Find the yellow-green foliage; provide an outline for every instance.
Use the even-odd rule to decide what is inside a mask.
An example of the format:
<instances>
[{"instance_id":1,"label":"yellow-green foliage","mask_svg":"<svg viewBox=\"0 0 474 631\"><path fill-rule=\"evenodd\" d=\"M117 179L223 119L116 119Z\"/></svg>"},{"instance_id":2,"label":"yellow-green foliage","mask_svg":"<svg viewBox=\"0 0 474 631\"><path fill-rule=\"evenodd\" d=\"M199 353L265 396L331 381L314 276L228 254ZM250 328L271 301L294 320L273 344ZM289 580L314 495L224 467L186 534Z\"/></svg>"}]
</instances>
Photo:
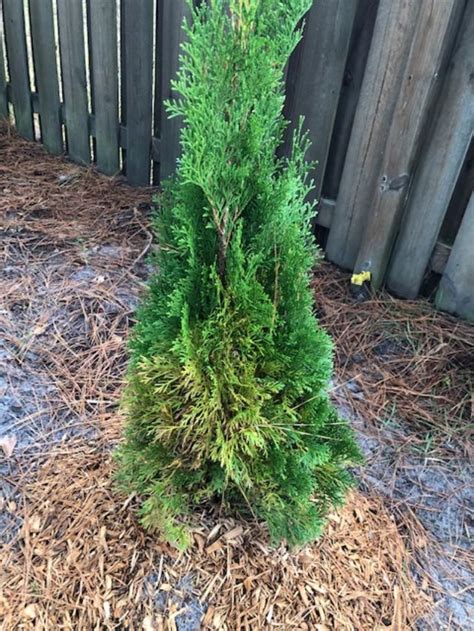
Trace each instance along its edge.
<instances>
[{"instance_id":1,"label":"yellow-green foliage","mask_svg":"<svg viewBox=\"0 0 474 631\"><path fill-rule=\"evenodd\" d=\"M182 116L185 124L181 139L183 151L175 181L168 186L158 208L155 227L159 250L154 259L157 268L131 340L131 359L124 404L128 419L125 441L118 453L120 481L143 496L142 516L144 525L159 528L167 538L185 546L188 536L177 518L200 502L217 498L236 510L257 515L268 523L273 538L300 544L318 535L329 507L342 501L350 479L346 466L359 455L349 429L330 406L327 390L332 368L330 339L315 320L309 278L317 254L309 228L313 208L305 201L311 186L307 179L306 142L300 133L295 140L293 155L288 161L275 158L286 125L282 115L284 66L301 33L295 27L310 5L309 0L212 0L195 11L182 57L176 89L181 98L169 104L170 114Z\"/></svg>"}]
</instances>

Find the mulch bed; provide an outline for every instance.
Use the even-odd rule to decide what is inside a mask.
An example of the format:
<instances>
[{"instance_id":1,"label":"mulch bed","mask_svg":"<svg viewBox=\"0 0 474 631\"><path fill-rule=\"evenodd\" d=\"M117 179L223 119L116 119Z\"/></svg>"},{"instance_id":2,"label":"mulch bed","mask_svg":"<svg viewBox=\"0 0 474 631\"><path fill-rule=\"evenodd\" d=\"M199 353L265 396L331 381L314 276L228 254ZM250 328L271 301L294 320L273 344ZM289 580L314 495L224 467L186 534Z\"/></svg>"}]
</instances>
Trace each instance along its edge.
<instances>
[{"instance_id":1,"label":"mulch bed","mask_svg":"<svg viewBox=\"0 0 474 631\"><path fill-rule=\"evenodd\" d=\"M474 379L474 326L466 321L435 310L427 300L399 300L382 290L366 301L351 300L348 294L348 275L328 264L318 268L313 284L320 318L335 340L337 377L342 386L335 391L335 397L345 404L349 404L354 412L376 425L380 420L389 416L391 410L396 410L397 416L409 422L414 435L414 440L431 435L434 444L440 445L449 453L463 451L465 456L471 457L474 403L473 393Z\"/></svg>"},{"instance_id":2,"label":"mulch bed","mask_svg":"<svg viewBox=\"0 0 474 631\"><path fill-rule=\"evenodd\" d=\"M432 596L439 588L421 565L430 550L429 533L412 510L401 510L401 500L385 496L367 482L351 494L344 509L331 517L322 540L299 551L269 548L266 530L259 524L235 520L210 507L192 518L194 545L183 555L140 527L135 514L137 499L120 496L114 489L112 451L121 434L122 420L117 410L126 362L125 340L149 270L145 259L152 242L148 224L152 191L132 189L119 179L111 179L44 153L40 146L19 139L8 127L0 130L0 284L0 394L5 398L0 413L0 533L0 629L156 629L186 631L197 629L262 629L341 630L410 629L433 612ZM473 331L467 324L433 311L426 302L402 302L383 294L364 303L356 303L347 293L347 275L324 263L315 275L314 286L322 322L332 331L336 342L336 378L332 389L335 400L376 434L392 409L412 430L402 438L417 448L426 448L426 434L432 436L430 446L441 460L465 455L466 429L471 412L470 389ZM390 433L395 444L401 433Z\"/></svg>"},{"instance_id":3,"label":"mulch bed","mask_svg":"<svg viewBox=\"0 0 474 631\"><path fill-rule=\"evenodd\" d=\"M112 487L110 458L97 447L82 444L50 459L23 490L21 505L23 524L17 545L9 548L2 557L6 588L3 594L3 613L8 628L14 628L22 619L39 628L93 629L103 628L197 629L201 616L203 629L365 629L390 628L403 629L427 611L429 601L406 571L410 556L394 522L379 500L355 493L341 513L333 516L322 541L297 552L290 552L283 546L275 550L269 548L265 531L256 524L243 523L215 514L196 515L194 519L194 545L188 554L180 554L138 526L130 502L117 496Z\"/></svg>"}]
</instances>

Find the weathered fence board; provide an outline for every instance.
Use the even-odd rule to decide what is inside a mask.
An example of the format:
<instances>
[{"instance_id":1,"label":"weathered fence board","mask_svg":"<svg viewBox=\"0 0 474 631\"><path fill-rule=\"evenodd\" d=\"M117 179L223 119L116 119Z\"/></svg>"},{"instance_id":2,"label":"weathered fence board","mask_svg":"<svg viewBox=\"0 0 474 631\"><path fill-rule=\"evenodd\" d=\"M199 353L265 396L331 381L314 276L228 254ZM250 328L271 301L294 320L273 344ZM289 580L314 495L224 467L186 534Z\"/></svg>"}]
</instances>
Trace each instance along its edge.
<instances>
[{"instance_id":1,"label":"weathered fence board","mask_svg":"<svg viewBox=\"0 0 474 631\"><path fill-rule=\"evenodd\" d=\"M8 103L7 86L5 66L5 57L2 34L2 30L3 22L2 15L0 15L0 118L8 118Z\"/></svg>"},{"instance_id":2,"label":"weathered fence board","mask_svg":"<svg viewBox=\"0 0 474 631\"><path fill-rule=\"evenodd\" d=\"M107 175L113 175L119 171L119 136L118 113L118 80L117 17L117 4L108 0L92 0L89 5L90 17L91 59L93 95L94 101L95 139L96 162L99 169Z\"/></svg>"},{"instance_id":3,"label":"weathered fence board","mask_svg":"<svg viewBox=\"0 0 474 631\"><path fill-rule=\"evenodd\" d=\"M365 0L358 3L344 74L334 126L323 185L322 195L332 200L336 200L353 123L361 88L375 22L379 0ZM318 208L318 224L322 208Z\"/></svg>"},{"instance_id":4,"label":"weathered fence board","mask_svg":"<svg viewBox=\"0 0 474 631\"><path fill-rule=\"evenodd\" d=\"M365 228L368 220L366 216L373 190L378 186L378 169L400 90L400 85L420 9L420 3L403 0L395 3L390 0L380 0L373 37L341 180L338 197L326 250L329 259L346 268L353 268Z\"/></svg>"},{"instance_id":5,"label":"weathered fence board","mask_svg":"<svg viewBox=\"0 0 474 631\"><path fill-rule=\"evenodd\" d=\"M463 21L461 34L443 85L439 105L433 125L428 134L426 147L423 152L394 251L387 277L389 287L399 295L412 299L418 295L427 266L453 193L474 128L474 56L471 51L474 40L474 2L467 5Z\"/></svg>"},{"instance_id":6,"label":"weathered fence board","mask_svg":"<svg viewBox=\"0 0 474 631\"><path fill-rule=\"evenodd\" d=\"M19 131L26 139L34 140L33 112L32 107L26 41L25 20L23 3L16 0L3 0L4 23L9 69L12 97L16 126Z\"/></svg>"},{"instance_id":7,"label":"weathered fence board","mask_svg":"<svg viewBox=\"0 0 474 631\"><path fill-rule=\"evenodd\" d=\"M314 194L316 198L320 197L337 107L357 4L356 0L318 0L313 6L308 14L305 29L307 36L303 38L289 67L287 102L285 113L291 123L286 134L285 153L289 154L293 133L299 119L303 114L312 143L307 156L309 160L317 162L317 167L312 175L315 187Z\"/></svg>"},{"instance_id":8,"label":"weathered fence board","mask_svg":"<svg viewBox=\"0 0 474 631\"><path fill-rule=\"evenodd\" d=\"M162 89L162 47L161 41L162 33L162 0L156 0L155 38L154 63L155 67L154 80L153 124L152 153L153 160L152 165L152 182L159 185L160 179L160 162L161 158L159 145L160 139L162 112ZM153 143L156 143L154 148Z\"/></svg>"},{"instance_id":9,"label":"weathered fence board","mask_svg":"<svg viewBox=\"0 0 474 631\"><path fill-rule=\"evenodd\" d=\"M455 239L461 223L472 192L474 189L474 121L473 124L473 132L469 146L466 153L464 161L458 173L458 178L451 197L448 208L439 232L439 240L452 245ZM472 76L474 82L474 73Z\"/></svg>"},{"instance_id":10,"label":"weathered fence board","mask_svg":"<svg viewBox=\"0 0 474 631\"><path fill-rule=\"evenodd\" d=\"M452 313L456 313L474 322L474 257L473 253L474 235L474 192L471 197L450 255L436 295L436 305L441 309Z\"/></svg>"},{"instance_id":11,"label":"weathered fence board","mask_svg":"<svg viewBox=\"0 0 474 631\"><path fill-rule=\"evenodd\" d=\"M451 0L444 2L442 11L432 3L414 3L402 0L396 3L382 0L379 8L374 39L369 58L335 212L336 220L329 235L327 250L330 259L346 267L354 267L356 271L371 270L373 285L379 286L383 278L410 181L417 153L438 83L437 77L451 45L454 28L461 14L462 2Z\"/></svg>"},{"instance_id":12,"label":"weathered fence board","mask_svg":"<svg viewBox=\"0 0 474 631\"><path fill-rule=\"evenodd\" d=\"M88 164L90 160L90 148L87 89L83 24L83 12L82 3L75 0L57 0L63 90L64 98L64 114L66 130L67 150L72 160Z\"/></svg>"},{"instance_id":13,"label":"weathered fence board","mask_svg":"<svg viewBox=\"0 0 474 631\"><path fill-rule=\"evenodd\" d=\"M39 102L39 110L42 141L48 151L55 154L62 153L63 149L59 91L54 30L52 0L30 0L30 15L36 85Z\"/></svg>"},{"instance_id":14,"label":"weathered fence board","mask_svg":"<svg viewBox=\"0 0 474 631\"><path fill-rule=\"evenodd\" d=\"M371 270L373 287L379 287L382 283L412 177L417 153L439 83L438 78L452 44L453 25L459 21L461 3L457 0L444 0L442 11L434 3L421 3L416 23L416 28L410 47L410 52L384 150L382 160L373 165L378 184L372 191L369 200L370 215L366 224L355 265L355 271Z\"/></svg>"},{"instance_id":15,"label":"weathered fence board","mask_svg":"<svg viewBox=\"0 0 474 631\"><path fill-rule=\"evenodd\" d=\"M127 135L127 153L126 172L129 183L133 185L146 185L150 183L151 155L152 116L153 11L153 0L123 0L122 7L125 31L122 35L124 39L124 72L126 77L125 100Z\"/></svg>"},{"instance_id":16,"label":"weathered fence board","mask_svg":"<svg viewBox=\"0 0 474 631\"><path fill-rule=\"evenodd\" d=\"M175 172L177 158L180 154L179 133L181 122L178 118L169 119L162 102L177 96L172 88L171 81L176 78L179 62L180 46L184 38L181 26L185 18L190 19L190 10L186 0L159 0L158 9L158 17L157 42L161 58L158 90L156 92L157 98L154 108L159 107L159 122L155 124L155 130L159 132L160 144L160 180L166 179Z\"/></svg>"}]
</instances>

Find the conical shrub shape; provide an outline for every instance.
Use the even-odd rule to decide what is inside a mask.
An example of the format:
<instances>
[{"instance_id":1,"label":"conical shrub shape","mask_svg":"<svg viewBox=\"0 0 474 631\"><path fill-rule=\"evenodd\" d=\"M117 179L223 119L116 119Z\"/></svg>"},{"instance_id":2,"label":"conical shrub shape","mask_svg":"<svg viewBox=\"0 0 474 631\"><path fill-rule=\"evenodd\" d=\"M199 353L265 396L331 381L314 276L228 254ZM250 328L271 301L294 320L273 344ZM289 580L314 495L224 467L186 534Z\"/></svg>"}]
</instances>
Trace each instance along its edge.
<instances>
[{"instance_id":1,"label":"conical shrub shape","mask_svg":"<svg viewBox=\"0 0 474 631\"><path fill-rule=\"evenodd\" d=\"M202 501L216 497L235 509L267 521L274 542L285 538L290 544L301 544L318 536L329 508L340 503L351 480L346 467L359 456L347 423L338 418L327 397L332 367L331 340L314 319L309 281L316 254L309 223L314 208L305 201L309 190L304 138L297 137L290 160L278 160L275 156L286 126L282 115L284 66L301 35L296 26L311 4L310 0L212 0L193 11L193 25L188 28L176 89L181 98L168 106L171 114L182 116L185 124L181 137L182 151L177 177L162 196L155 223L158 251L155 257L157 272L151 280L148 296L140 311L131 342L131 360L124 403L128 420L124 445L119 449L120 482L143 496L142 523L160 529L168 539L186 546L187 534L178 517Z\"/></svg>"}]
</instances>

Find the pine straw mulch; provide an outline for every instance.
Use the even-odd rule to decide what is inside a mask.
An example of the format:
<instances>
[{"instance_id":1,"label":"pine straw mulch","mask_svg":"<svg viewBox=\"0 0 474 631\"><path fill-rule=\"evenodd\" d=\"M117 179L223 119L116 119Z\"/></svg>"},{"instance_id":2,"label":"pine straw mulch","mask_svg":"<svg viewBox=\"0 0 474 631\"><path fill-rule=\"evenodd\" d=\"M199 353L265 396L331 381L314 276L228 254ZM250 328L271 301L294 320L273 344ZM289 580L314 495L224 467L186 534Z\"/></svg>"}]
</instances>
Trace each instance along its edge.
<instances>
[{"instance_id":1,"label":"pine straw mulch","mask_svg":"<svg viewBox=\"0 0 474 631\"><path fill-rule=\"evenodd\" d=\"M14 629L23 621L25 628L50 629L97 629L101 628L160 629L194 629L202 627L186 625L186 619L196 610L203 615L202 628L209 629L342 629L367 630L387 628L405 630L428 609L429 603L407 572L410 556L394 522L379 500L354 493L343 511L332 517L323 540L298 552L290 552L283 546L274 551L268 547L265 532L257 525L207 514L195 517L194 546L188 554L179 554L156 537L146 535L137 524L130 502L114 494L110 479L112 470L109 455L96 447L78 443L68 452L52 458L40 470L35 480L25 488L22 502L24 523L17 546L7 549L2 558L5 586L2 603L5 629Z\"/></svg>"},{"instance_id":2,"label":"pine straw mulch","mask_svg":"<svg viewBox=\"0 0 474 631\"><path fill-rule=\"evenodd\" d=\"M0 629L159 629L187 631L201 627L212 629L346 629L350 630L409 629L430 611L429 576L420 587L409 570L416 564L416 549L424 535L420 524L404 522L400 528L378 494L354 492L343 510L332 517L323 539L299 552L268 548L266 531L257 524L240 522L208 511L194 517L194 547L182 555L139 527L134 511L136 499L120 497L112 487L111 447L120 437L121 420L116 411L125 365L124 342L147 270L143 260L151 244L147 218L151 190L140 191L44 153L39 146L21 140L7 129L0 130L0 210L2 221L2 266L10 270L3 275L0 297L1 329L9 351L12 389L19 383L18 372L42 378L56 390L38 402L35 392L21 391L28 413L17 417L10 428L18 443L8 461L8 491L0 500L0 515L14 516L21 529L3 542L0 559ZM464 419L467 398L454 367L464 363L463 347L470 333L460 322L434 313L420 303L401 303L385 296L361 305L346 299L346 276L323 264L314 284L324 322L336 333L338 381L333 394L347 404L348 397L357 410L375 421L394 397L421 430L428 421L431 403L422 394L438 387L435 401ZM392 332L392 322L422 322L425 334L416 339L423 354L414 360L408 350L404 359L387 359L371 337L376 314L384 314L385 330ZM365 367L353 357L357 352L386 373L362 378L357 376ZM43 421L35 426L40 416L30 410L44 404ZM454 444L461 440L457 429L446 434ZM432 348L432 336L425 332L433 324L438 341ZM64 425L78 432L57 434ZM397 370L390 362L401 361ZM23 445L22 435L31 431Z\"/></svg>"},{"instance_id":3,"label":"pine straw mulch","mask_svg":"<svg viewBox=\"0 0 474 631\"><path fill-rule=\"evenodd\" d=\"M467 457L471 457L474 404L474 326L466 321L435 310L427 300L398 300L383 290L362 303L348 297L348 274L324 263L317 271L313 284L320 320L334 338L338 384L333 394L344 405L350 405L354 413L363 417L375 427L393 414L409 423L414 432L413 441L425 441L428 433L435 444L442 446L446 453L463 452Z\"/></svg>"},{"instance_id":4,"label":"pine straw mulch","mask_svg":"<svg viewBox=\"0 0 474 631\"><path fill-rule=\"evenodd\" d=\"M437 606L430 617L429 629L466 629L474 615L474 558L471 535L474 500L472 439L474 416L474 325L436 310L425 300L408 301L396 299L383 290L360 303L348 293L349 274L323 263L316 272L313 283L320 320L333 336L335 344L335 380L332 397L353 422L367 460L359 473L359 487L369 494L379 493L414 554L416 573L428 581Z\"/></svg>"},{"instance_id":5,"label":"pine straw mulch","mask_svg":"<svg viewBox=\"0 0 474 631\"><path fill-rule=\"evenodd\" d=\"M120 181L98 176L94 171L46 154L39 145L22 140L6 127L0 133L0 224L2 279L0 298L0 351L2 342L8 347L8 356L5 362L7 389L16 406L24 406L9 428L18 436L18 443L28 442L28 457L32 458L45 442L53 442L61 431L69 436L94 430L114 415L126 358L124 342L146 271L144 260L151 243L147 217L151 201L151 190L134 190Z\"/></svg>"}]
</instances>

